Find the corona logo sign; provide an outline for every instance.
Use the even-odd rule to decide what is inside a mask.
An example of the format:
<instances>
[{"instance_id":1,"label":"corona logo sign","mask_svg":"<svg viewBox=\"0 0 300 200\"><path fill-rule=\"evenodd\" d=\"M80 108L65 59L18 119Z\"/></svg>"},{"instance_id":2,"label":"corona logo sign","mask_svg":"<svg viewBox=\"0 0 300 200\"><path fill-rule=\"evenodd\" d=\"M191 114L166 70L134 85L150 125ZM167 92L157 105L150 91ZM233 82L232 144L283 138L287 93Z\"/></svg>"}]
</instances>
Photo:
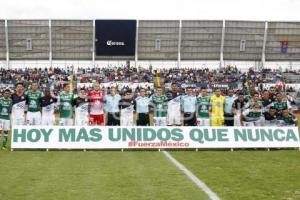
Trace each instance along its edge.
<instances>
[{"instance_id":1,"label":"corona logo sign","mask_svg":"<svg viewBox=\"0 0 300 200\"><path fill-rule=\"evenodd\" d=\"M109 46L125 46L125 43L123 42L121 42L109 40L105 43Z\"/></svg>"}]
</instances>

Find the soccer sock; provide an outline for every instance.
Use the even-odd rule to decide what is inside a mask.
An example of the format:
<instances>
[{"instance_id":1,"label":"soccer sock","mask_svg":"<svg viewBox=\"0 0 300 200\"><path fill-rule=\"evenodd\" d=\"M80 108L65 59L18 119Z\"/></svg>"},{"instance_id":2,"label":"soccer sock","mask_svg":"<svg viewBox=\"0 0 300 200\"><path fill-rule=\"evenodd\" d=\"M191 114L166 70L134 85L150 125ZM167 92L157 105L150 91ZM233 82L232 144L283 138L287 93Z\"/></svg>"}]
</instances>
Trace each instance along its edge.
<instances>
[{"instance_id":1,"label":"soccer sock","mask_svg":"<svg viewBox=\"0 0 300 200\"><path fill-rule=\"evenodd\" d=\"M8 131L4 131L3 145L3 147L7 147L6 146L8 139Z\"/></svg>"}]
</instances>

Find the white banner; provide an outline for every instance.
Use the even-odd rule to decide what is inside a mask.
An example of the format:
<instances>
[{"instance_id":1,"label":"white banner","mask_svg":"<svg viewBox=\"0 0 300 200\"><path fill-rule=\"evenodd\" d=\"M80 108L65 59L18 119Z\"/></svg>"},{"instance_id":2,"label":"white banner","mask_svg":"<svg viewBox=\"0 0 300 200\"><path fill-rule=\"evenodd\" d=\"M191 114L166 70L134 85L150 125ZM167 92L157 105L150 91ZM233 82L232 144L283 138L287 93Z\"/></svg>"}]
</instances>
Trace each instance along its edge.
<instances>
[{"instance_id":1,"label":"white banner","mask_svg":"<svg viewBox=\"0 0 300 200\"><path fill-rule=\"evenodd\" d=\"M291 87L295 90L298 91L296 90L300 90L300 84L298 83L293 83L295 84L291 83L286 83L288 84L285 84L286 89L287 89ZM273 83L263 83L264 90L265 89L270 89L270 87L276 87L277 84Z\"/></svg>"},{"instance_id":2,"label":"white banner","mask_svg":"<svg viewBox=\"0 0 300 200\"><path fill-rule=\"evenodd\" d=\"M114 86L119 88L128 87L134 90L138 87L146 88L150 87L150 89L152 89L154 88L154 84L153 83L149 83L145 82L139 83L121 82L110 82L106 83L100 83L100 87L106 88ZM77 83L77 88L84 88L82 87L88 88L93 86L93 83Z\"/></svg>"},{"instance_id":3,"label":"white banner","mask_svg":"<svg viewBox=\"0 0 300 200\"><path fill-rule=\"evenodd\" d=\"M12 130L12 141L11 148L15 149L19 148L24 149L111 149L154 148L158 149L169 148L258 148L277 148L300 147L300 141L297 127L105 127L91 126L87 127L71 126L67 127L59 126L54 127L40 126L15 126Z\"/></svg>"}]
</instances>

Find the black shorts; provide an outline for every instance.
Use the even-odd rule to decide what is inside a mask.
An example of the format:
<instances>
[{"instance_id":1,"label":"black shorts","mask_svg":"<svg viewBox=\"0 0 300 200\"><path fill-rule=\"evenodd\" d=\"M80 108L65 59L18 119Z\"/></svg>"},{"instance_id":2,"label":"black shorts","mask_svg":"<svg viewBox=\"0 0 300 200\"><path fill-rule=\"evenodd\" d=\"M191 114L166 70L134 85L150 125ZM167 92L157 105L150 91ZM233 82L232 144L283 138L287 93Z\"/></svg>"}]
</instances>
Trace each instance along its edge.
<instances>
[{"instance_id":1,"label":"black shorts","mask_svg":"<svg viewBox=\"0 0 300 200\"><path fill-rule=\"evenodd\" d=\"M196 117L195 113L184 113L184 126L196 126Z\"/></svg>"},{"instance_id":2,"label":"black shorts","mask_svg":"<svg viewBox=\"0 0 300 200\"><path fill-rule=\"evenodd\" d=\"M149 114L150 113L137 113L137 126L148 126L150 125Z\"/></svg>"},{"instance_id":3,"label":"black shorts","mask_svg":"<svg viewBox=\"0 0 300 200\"><path fill-rule=\"evenodd\" d=\"M224 113L224 122L225 126L234 126L234 114L228 113Z\"/></svg>"},{"instance_id":4,"label":"black shorts","mask_svg":"<svg viewBox=\"0 0 300 200\"><path fill-rule=\"evenodd\" d=\"M119 126L120 124L120 115L117 111L116 113L108 113L107 116L107 120L106 125L109 126Z\"/></svg>"}]
</instances>

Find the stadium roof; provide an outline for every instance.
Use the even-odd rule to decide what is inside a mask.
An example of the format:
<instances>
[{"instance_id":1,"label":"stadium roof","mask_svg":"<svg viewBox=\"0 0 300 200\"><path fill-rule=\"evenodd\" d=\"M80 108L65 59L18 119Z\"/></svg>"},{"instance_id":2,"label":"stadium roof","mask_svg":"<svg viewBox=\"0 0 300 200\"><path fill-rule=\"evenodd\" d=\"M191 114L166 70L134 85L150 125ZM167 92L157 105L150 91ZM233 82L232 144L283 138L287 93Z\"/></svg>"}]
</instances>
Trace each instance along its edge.
<instances>
[{"instance_id":1,"label":"stadium roof","mask_svg":"<svg viewBox=\"0 0 300 200\"><path fill-rule=\"evenodd\" d=\"M182 1L166 0L156 0L146 1L128 0L124 1L120 0L63 0L28 0L24 1L14 0L6 0L1 3L0 11L2 19L91 19L178 19L196 19L200 20L207 19L220 20L224 19L231 20L250 20L273 21L300 21L300 12L299 14L300 1L296 0L242 0L186 0Z\"/></svg>"}]
</instances>

